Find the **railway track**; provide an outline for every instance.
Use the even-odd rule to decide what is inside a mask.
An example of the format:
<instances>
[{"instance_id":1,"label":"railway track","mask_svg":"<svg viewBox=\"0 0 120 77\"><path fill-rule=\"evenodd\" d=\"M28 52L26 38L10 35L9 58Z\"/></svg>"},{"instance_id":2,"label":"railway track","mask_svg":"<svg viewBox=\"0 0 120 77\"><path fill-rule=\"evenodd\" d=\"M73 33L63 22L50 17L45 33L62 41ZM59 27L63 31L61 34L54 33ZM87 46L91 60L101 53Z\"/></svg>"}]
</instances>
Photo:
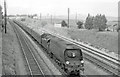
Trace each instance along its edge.
<instances>
[{"instance_id":1,"label":"railway track","mask_svg":"<svg viewBox=\"0 0 120 77\"><path fill-rule=\"evenodd\" d=\"M19 40L19 42L22 50L23 55L25 59L25 62L26 64L25 65L26 66L26 71L27 71L28 75L39 75L43 77L46 77L47 75L51 75L52 77L55 77L52 71L51 71L51 69L49 68L50 66L47 66L47 64L45 62L40 56L40 55L38 55L38 53L35 54L33 51L37 51L24 34L20 32L20 30L14 24L13 22L10 22L14 29L16 34ZM39 61L38 58L36 57L36 54L39 56ZM14 26L13 25L14 25ZM41 58L41 59L40 59ZM43 68L44 67L44 68Z\"/></svg>"},{"instance_id":2,"label":"railway track","mask_svg":"<svg viewBox=\"0 0 120 77\"><path fill-rule=\"evenodd\" d=\"M85 56L85 59L89 60L91 62L99 67L107 72L111 75L114 75L119 76L120 69L119 71L118 67L120 66L119 60L109 56L105 54L101 53L96 50L92 48L90 48L82 44L80 44L80 43L75 41L62 36L51 32L49 31L44 30L44 31L49 33L53 35L57 35L56 36L65 40L71 42L76 45L79 46L84 50L86 51L84 52L83 52Z\"/></svg>"},{"instance_id":3,"label":"railway track","mask_svg":"<svg viewBox=\"0 0 120 77\"><path fill-rule=\"evenodd\" d=\"M62 71L62 75L60 75L58 76L65 77L87 77L87 75L76 76L72 75L73 76L69 75L68 76L65 72L63 73ZM23 25L20 23L15 23L18 25ZM27 34L30 35L28 36L32 38L33 41L34 39L30 36L32 35ZM55 77L59 75L51 75ZM37 41L36 43L38 43ZM38 54L40 53L36 53ZM22 29L22 28L21 27L21 29ZM26 32L25 31L25 33L26 33ZM29 41L30 43L30 40ZM33 46L32 45L32 47L33 47ZM39 55L39 56L40 56L41 55ZM49 69L49 68L48 67L48 69Z\"/></svg>"},{"instance_id":4,"label":"railway track","mask_svg":"<svg viewBox=\"0 0 120 77\"><path fill-rule=\"evenodd\" d=\"M26 66L25 64L28 75L43 75L44 76L45 75L42 70L33 52L32 51L32 50L28 44L25 37L20 33L18 29L14 26L14 29L18 38L22 51L23 54L26 62ZM12 25L14 25L13 23Z\"/></svg>"},{"instance_id":5,"label":"railway track","mask_svg":"<svg viewBox=\"0 0 120 77\"><path fill-rule=\"evenodd\" d=\"M72 76L68 75L63 71L62 70L62 75L59 75L59 76L64 77L70 77ZM35 43L36 41L36 44L40 44L29 34L28 33L29 38L30 36ZM71 77L87 77L85 75L83 76L84 75L80 76L74 76L74 75ZM53 74L54 77L58 76ZM26 30L25 33L27 33ZM48 69L50 70L49 67ZM19 23L18 25L20 25ZM38 54L40 53L36 53ZM30 41L29 40L29 42L30 42ZM40 48L41 48L41 47L40 46ZM44 48L43 49L44 51ZM40 56L41 55L39 55L39 56ZM44 61L44 60L43 59L43 61ZM59 69L60 69L60 68L59 67Z\"/></svg>"}]
</instances>

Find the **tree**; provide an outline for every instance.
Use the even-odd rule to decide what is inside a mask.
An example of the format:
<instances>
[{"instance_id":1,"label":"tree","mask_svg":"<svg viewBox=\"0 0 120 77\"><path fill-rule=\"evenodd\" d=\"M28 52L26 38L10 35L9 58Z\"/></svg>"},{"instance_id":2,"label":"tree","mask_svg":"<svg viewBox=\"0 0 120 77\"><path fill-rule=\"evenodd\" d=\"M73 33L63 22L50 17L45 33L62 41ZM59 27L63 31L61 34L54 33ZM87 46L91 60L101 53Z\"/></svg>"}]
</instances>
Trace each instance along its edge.
<instances>
[{"instance_id":1,"label":"tree","mask_svg":"<svg viewBox=\"0 0 120 77\"><path fill-rule=\"evenodd\" d=\"M99 14L101 15L96 15L93 21L94 28L99 29L99 31L104 31L107 25L106 26L107 20L105 16L106 15L103 15Z\"/></svg>"},{"instance_id":2,"label":"tree","mask_svg":"<svg viewBox=\"0 0 120 77\"><path fill-rule=\"evenodd\" d=\"M0 4L0 14L2 11L2 6Z\"/></svg>"},{"instance_id":3,"label":"tree","mask_svg":"<svg viewBox=\"0 0 120 77\"><path fill-rule=\"evenodd\" d=\"M79 29L82 28L83 22L82 21L78 21L77 24Z\"/></svg>"},{"instance_id":4,"label":"tree","mask_svg":"<svg viewBox=\"0 0 120 77\"><path fill-rule=\"evenodd\" d=\"M3 15L2 8L1 4L0 6L0 15L2 15ZM4 18L2 16L0 17Z\"/></svg>"},{"instance_id":5,"label":"tree","mask_svg":"<svg viewBox=\"0 0 120 77\"><path fill-rule=\"evenodd\" d=\"M88 29L92 29L93 27L93 18L95 17L91 16L90 15L89 13L88 15L85 22L85 28Z\"/></svg>"},{"instance_id":6,"label":"tree","mask_svg":"<svg viewBox=\"0 0 120 77\"><path fill-rule=\"evenodd\" d=\"M0 16L1 18L3 13L2 10L2 6L0 4Z\"/></svg>"},{"instance_id":7,"label":"tree","mask_svg":"<svg viewBox=\"0 0 120 77\"><path fill-rule=\"evenodd\" d=\"M117 31L118 33L120 31L120 27L118 24ZM119 24L119 20L118 23Z\"/></svg>"},{"instance_id":8,"label":"tree","mask_svg":"<svg viewBox=\"0 0 120 77\"><path fill-rule=\"evenodd\" d=\"M67 23L63 20L61 23L62 27L67 27Z\"/></svg>"}]
</instances>

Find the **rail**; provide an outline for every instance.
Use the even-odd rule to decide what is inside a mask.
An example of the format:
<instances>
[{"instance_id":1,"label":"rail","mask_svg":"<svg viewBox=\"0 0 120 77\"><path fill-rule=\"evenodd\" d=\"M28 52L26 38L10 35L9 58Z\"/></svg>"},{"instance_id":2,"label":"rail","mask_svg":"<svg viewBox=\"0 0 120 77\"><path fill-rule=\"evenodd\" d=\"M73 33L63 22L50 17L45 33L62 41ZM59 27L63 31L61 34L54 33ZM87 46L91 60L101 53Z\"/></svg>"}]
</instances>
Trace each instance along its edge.
<instances>
[{"instance_id":1,"label":"rail","mask_svg":"<svg viewBox=\"0 0 120 77\"><path fill-rule=\"evenodd\" d=\"M44 76L45 75L42 70L33 52L32 51L32 50L29 46L25 38L25 37L22 36L17 28L15 26L13 27L19 40L20 45L22 49L23 54L25 58L27 64L26 67L28 68L27 71L28 72L29 71L28 75L39 75L40 74ZM12 26L13 24L14 26L14 24L10 22ZM22 41L21 42L21 40L22 40Z\"/></svg>"}]
</instances>

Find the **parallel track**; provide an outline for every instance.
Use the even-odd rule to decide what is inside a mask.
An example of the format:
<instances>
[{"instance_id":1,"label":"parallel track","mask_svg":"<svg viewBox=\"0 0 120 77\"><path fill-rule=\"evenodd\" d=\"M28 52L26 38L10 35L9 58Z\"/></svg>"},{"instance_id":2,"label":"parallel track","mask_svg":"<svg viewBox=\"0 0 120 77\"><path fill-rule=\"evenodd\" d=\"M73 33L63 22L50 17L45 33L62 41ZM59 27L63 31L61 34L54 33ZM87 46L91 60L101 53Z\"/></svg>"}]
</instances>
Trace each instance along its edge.
<instances>
[{"instance_id":1,"label":"parallel track","mask_svg":"<svg viewBox=\"0 0 120 77\"><path fill-rule=\"evenodd\" d=\"M25 36L23 36L15 26L13 26L15 24L10 22L13 27L15 31L19 41L23 54L26 62L26 66L28 74L29 75L43 75L41 76L45 77L45 75L42 70L33 52L32 51L32 50L28 44L26 40Z\"/></svg>"}]
</instances>

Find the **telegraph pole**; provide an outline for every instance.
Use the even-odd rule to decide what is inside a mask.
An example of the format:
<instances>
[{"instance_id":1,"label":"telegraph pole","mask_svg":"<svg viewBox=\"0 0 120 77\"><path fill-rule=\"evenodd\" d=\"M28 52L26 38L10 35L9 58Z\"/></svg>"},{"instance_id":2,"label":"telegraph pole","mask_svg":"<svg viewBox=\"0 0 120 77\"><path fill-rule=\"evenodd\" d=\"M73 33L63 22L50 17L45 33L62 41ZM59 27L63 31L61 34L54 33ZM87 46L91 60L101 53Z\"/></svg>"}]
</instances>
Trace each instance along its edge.
<instances>
[{"instance_id":1,"label":"telegraph pole","mask_svg":"<svg viewBox=\"0 0 120 77\"><path fill-rule=\"evenodd\" d=\"M7 26L7 13L6 4L6 0L4 0L4 13L5 11L4 15L5 25L5 33L7 33L6 24Z\"/></svg>"},{"instance_id":2,"label":"telegraph pole","mask_svg":"<svg viewBox=\"0 0 120 77\"><path fill-rule=\"evenodd\" d=\"M51 16L51 24L52 22L52 14Z\"/></svg>"},{"instance_id":3,"label":"telegraph pole","mask_svg":"<svg viewBox=\"0 0 120 77\"><path fill-rule=\"evenodd\" d=\"M68 29L69 27L69 7L68 9Z\"/></svg>"},{"instance_id":4,"label":"telegraph pole","mask_svg":"<svg viewBox=\"0 0 120 77\"><path fill-rule=\"evenodd\" d=\"M77 12L76 14L76 17L75 18L77 24Z\"/></svg>"},{"instance_id":5,"label":"telegraph pole","mask_svg":"<svg viewBox=\"0 0 120 77\"><path fill-rule=\"evenodd\" d=\"M40 12L40 20L41 22L41 17L42 17Z\"/></svg>"}]
</instances>

